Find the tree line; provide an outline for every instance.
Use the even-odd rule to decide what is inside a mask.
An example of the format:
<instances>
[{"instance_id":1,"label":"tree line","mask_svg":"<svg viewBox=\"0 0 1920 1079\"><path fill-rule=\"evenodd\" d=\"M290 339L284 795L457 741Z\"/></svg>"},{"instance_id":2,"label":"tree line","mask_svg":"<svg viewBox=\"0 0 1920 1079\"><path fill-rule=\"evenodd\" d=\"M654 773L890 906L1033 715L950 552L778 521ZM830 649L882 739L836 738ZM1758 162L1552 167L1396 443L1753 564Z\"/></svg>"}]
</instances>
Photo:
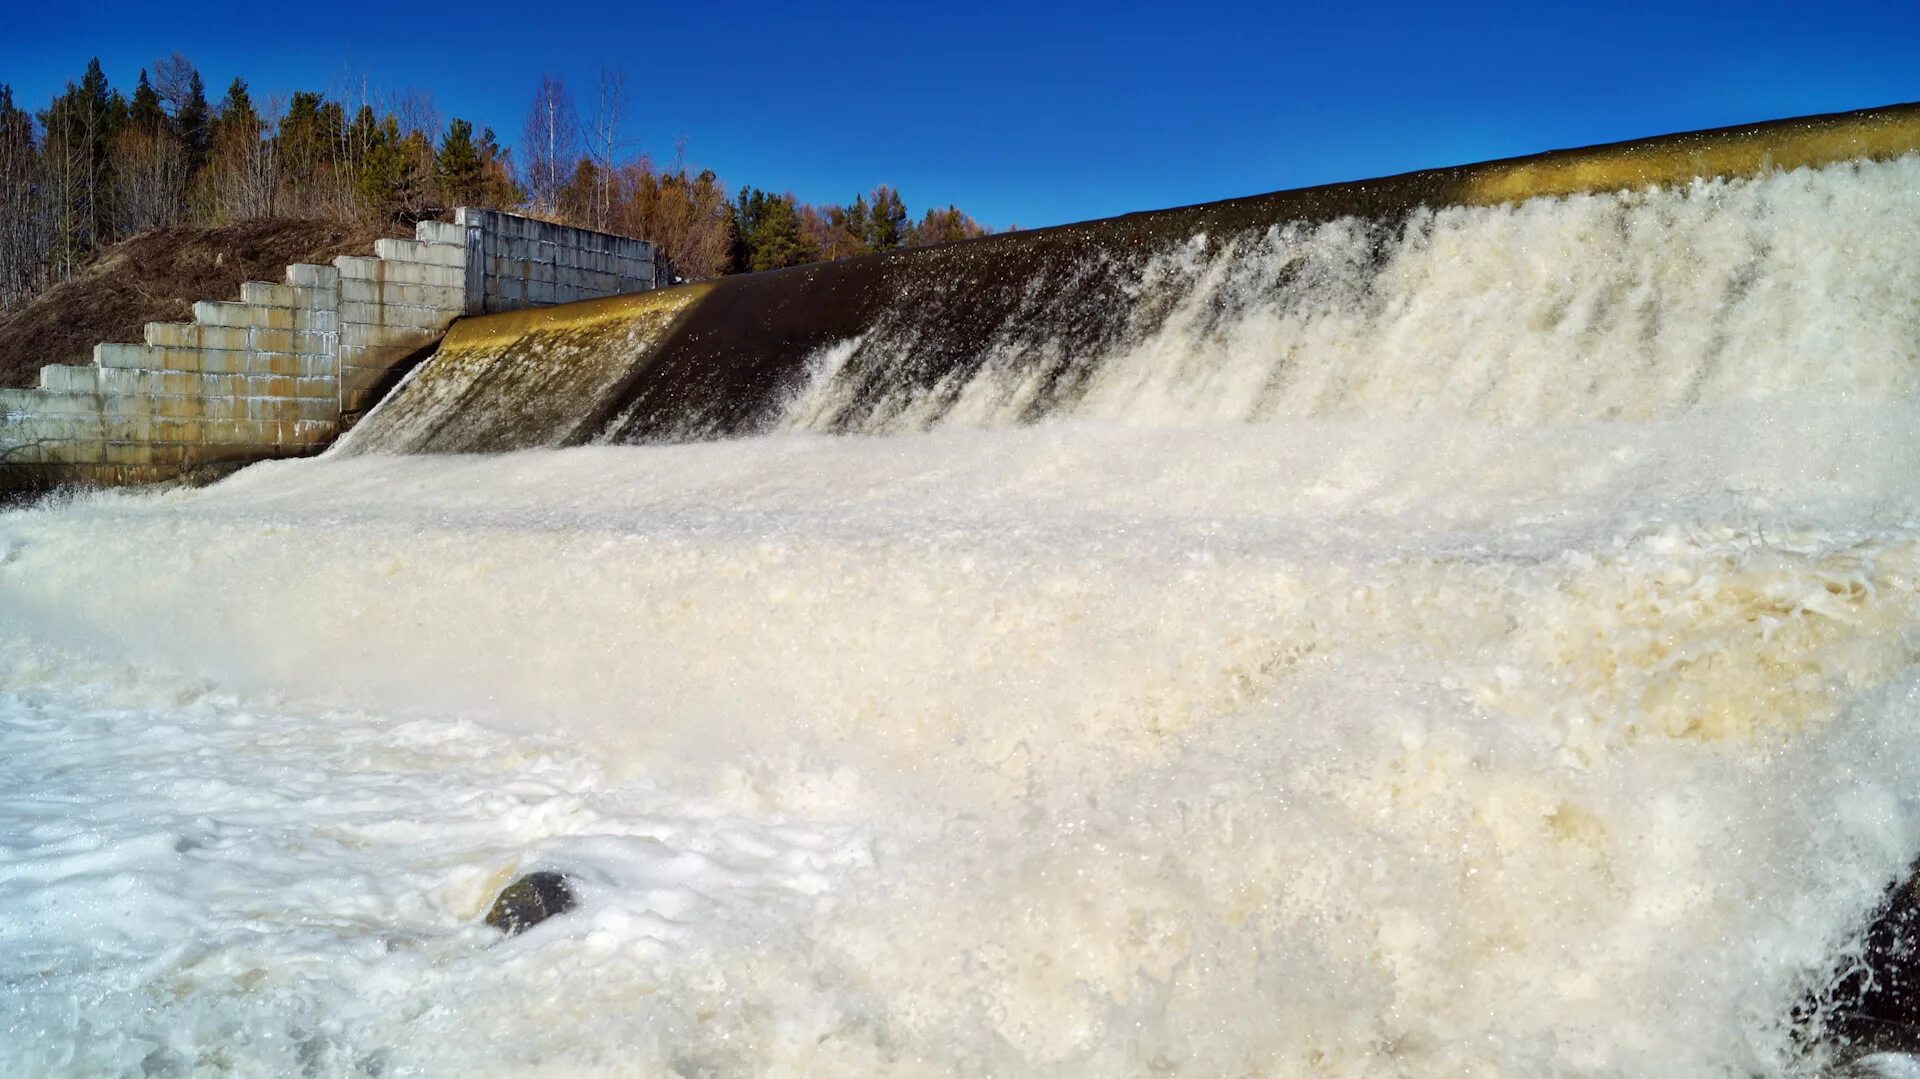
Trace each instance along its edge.
<instances>
[{"instance_id":1,"label":"tree line","mask_svg":"<svg viewBox=\"0 0 1920 1079\"><path fill-rule=\"evenodd\" d=\"M533 94L518 156L490 130L456 117L442 124L427 95L300 91L259 100L239 77L212 103L198 70L177 53L140 73L130 96L111 86L97 59L45 107L30 115L0 83L0 310L11 308L76 273L104 247L141 231L175 225L210 225L272 217L408 222L442 216L458 205L488 206L653 241L690 280L975 237L991 231L952 205L911 218L901 194L884 184L844 205L811 205L752 186L733 192L710 170L694 171L678 161L664 168L630 147L628 80L617 68L601 71L589 109L580 109L560 78L545 76Z\"/></svg>"}]
</instances>

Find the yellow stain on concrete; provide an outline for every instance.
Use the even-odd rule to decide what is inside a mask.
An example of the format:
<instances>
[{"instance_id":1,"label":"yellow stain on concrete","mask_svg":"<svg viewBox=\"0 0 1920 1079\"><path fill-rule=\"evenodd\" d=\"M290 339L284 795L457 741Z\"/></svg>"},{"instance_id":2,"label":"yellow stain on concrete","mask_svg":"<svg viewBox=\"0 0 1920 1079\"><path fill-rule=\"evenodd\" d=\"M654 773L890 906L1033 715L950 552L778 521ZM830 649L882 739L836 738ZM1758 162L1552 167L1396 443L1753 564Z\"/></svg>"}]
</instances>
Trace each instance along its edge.
<instances>
[{"instance_id":1,"label":"yellow stain on concrete","mask_svg":"<svg viewBox=\"0 0 1920 1079\"><path fill-rule=\"evenodd\" d=\"M714 290L714 284L703 283L459 319L449 328L432 355L396 394L357 427L352 452L472 452L566 444L576 437L587 437L595 418L590 406L653 362L659 349ZM459 414L460 422L441 422L432 416Z\"/></svg>"},{"instance_id":2,"label":"yellow stain on concrete","mask_svg":"<svg viewBox=\"0 0 1920 1079\"><path fill-rule=\"evenodd\" d=\"M1850 160L1882 160L1920 151L1920 105L1899 105L1877 109L1653 138L1467 167L1457 193L1459 203L1474 205L1514 202L1531 198L1682 184L1701 178L1739 178L1799 168L1817 168Z\"/></svg>"},{"instance_id":3,"label":"yellow stain on concrete","mask_svg":"<svg viewBox=\"0 0 1920 1079\"><path fill-rule=\"evenodd\" d=\"M641 321L676 319L689 311L712 291L712 283L699 283L677 287L466 318L454 322L440 343L437 357L455 353L489 354L534 336L565 335L618 331Z\"/></svg>"}]
</instances>

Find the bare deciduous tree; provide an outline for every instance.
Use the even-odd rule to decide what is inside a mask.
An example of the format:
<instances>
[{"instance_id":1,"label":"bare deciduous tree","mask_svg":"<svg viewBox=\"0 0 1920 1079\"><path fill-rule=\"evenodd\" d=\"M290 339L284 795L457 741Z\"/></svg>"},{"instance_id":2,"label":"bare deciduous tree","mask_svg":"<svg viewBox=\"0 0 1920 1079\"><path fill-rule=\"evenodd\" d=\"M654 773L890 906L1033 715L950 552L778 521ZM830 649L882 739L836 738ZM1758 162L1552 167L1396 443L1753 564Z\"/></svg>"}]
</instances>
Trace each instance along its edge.
<instances>
[{"instance_id":1,"label":"bare deciduous tree","mask_svg":"<svg viewBox=\"0 0 1920 1079\"><path fill-rule=\"evenodd\" d=\"M16 305L37 292L44 279L46 263L46 229L36 185L39 162L32 123L26 112L13 105L10 89L0 84L0 311Z\"/></svg>"},{"instance_id":2,"label":"bare deciduous tree","mask_svg":"<svg viewBox=\"0 0 1920 1079\"><path fill-rule=\"evenodd\" d=\"M222 133L220 145L216 146L214 167L218 169L216 193L222 217L228 221L270 217L274 212L280 177L278 155L271 135L284 112L285 100L276 94L257 115L236 118Z\"/></svg>"},{"instance_id":3,"label":"bare deciduous tree","mask_svg":"<svg viewBox=\"0 0 1920 1079\"><path fill-rule=\"evenodd\" d=\"M197 72L193 65L180 52L174 52L167 58L156 63L153 70L152 85L171 115L177 115L180 109L187 105L191 97L193 79Z\"/></svg>"},{"instance_id":4,"label":"bare deciduous tree","mask_svg":"<svg viewBox=\"0 0 1920 1079\"><path fill-rule=\"evenodd\" d=\"M599 73L594 121L587 138L587 152L598 167L591 204L590 227L601 229L609 228L616 199L619 160L625 149L620 138L620 128L625 116L628 100L627 75L624 69L603 67Z\"/></svg>"},{"instance_id":5,"label":"bare deciduous tree","mask_svg":"<svg viewBox=\"0 0 1920 1079\"><path fill-rule=\"evenodd\" d=\"M430 93L410 87L404 87L388 101L382 111L394 116L403 135L419 134L431 139L442 126L439 112Z\"/></svg>"},{"instance_id":6,"label":"bare deciduous tree","mask_svg":"<svg viewBox=\"0 0 1920 1079\"><path fill-rule=\"evenodd\" d=\"M731 211L726 188L710 170L691 177L682 167L660 174L644 156L620 169L621 198L609 227L622 233L648 239L670 260L680 274L689 279L706 279L726 274L731 258Z\"/></svg>"},{"instance_id":7,"label":"bare deciduous tree","mask_svg":"<svg viewBox=\"0 0 1920 1079\"><path fill-rule=\"evenodd\" d=\"M173 134L163 128L156 130L129 129L117 137L112 151L114 198L119 233L128 235L153 228L178 224L185 218L188 175L188 158L185 148Z\"/></svg>"},{"instance_id":8,"label":"bare deciduous tree","mask_svg":"<svg viewBox=\"0 0 1920 1079\"><path fill-rule=\"evenodd\" d=\"M242 79L235 79L216 110L194 65L177 53L155 64L131 100L112 91L97 61L33 118L0 86L0 309L16 305L76 271L118 237L176 223L208 224L273 215L335 219L415 219L441 212L454 201L527 211L544 218L648 238L685 277L696 280L754 267L964 238L988 231L952 206L910 224L900 196L883 187L844 206L810 206L752 189L736 205L716 175L686 166L684 138L675 144L671 168L658 168L634 145L632 93L645 94L619 66L599 70L589 117L579 111L558 75L543 76L528 112L517 162L484 126L458 122L459 142L450 150L431 96L412 89L381 91L366 77L345 69L326 93L304 92L255 103ZM754 223L754 211L768 218L768 228Z\"/></svg>"},{"instance_id":9,"label":"bare deciduous tree","mask_svg":"<svg viewBox=\"0 0 1920 1079\"><path fill-rule=\"evenodd\" d=\"M524 131L523 147L527 164L527 184L535 212L552 215L558 209L561 190L571 174L578 138L578 124L572 100L559 77L544 74L529 110Z\"/></svg>"}]
</instances>

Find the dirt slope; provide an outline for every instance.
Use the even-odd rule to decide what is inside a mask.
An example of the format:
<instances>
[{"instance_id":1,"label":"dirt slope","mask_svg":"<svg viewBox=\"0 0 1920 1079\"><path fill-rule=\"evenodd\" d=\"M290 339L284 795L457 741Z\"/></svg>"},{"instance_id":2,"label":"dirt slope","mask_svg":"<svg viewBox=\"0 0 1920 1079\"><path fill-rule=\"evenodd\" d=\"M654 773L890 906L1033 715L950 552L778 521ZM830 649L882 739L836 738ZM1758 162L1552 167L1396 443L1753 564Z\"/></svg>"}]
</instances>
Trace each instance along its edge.
<instances>
[{"instance_id":1,"label":"dirt slope","mask_svg":"<svg viewBox=\"0 0 1920 1079\"><path fill-rule=\"evenodd\" d=\"M282 281L286 264L298 262L324 263L341 254L371 254L375 238L412 235L410 228L392 224L349 224L331 221L268 219L215 227L179 227L146 232L111 247L73 279L55 286L20 308L0 314L0 386L29 387L36 385L40 366L57 363L87 364L95 342L140 342L146 321L189 321L194 300L238 300L242 280Z\"/></svg>"}]
</instances>

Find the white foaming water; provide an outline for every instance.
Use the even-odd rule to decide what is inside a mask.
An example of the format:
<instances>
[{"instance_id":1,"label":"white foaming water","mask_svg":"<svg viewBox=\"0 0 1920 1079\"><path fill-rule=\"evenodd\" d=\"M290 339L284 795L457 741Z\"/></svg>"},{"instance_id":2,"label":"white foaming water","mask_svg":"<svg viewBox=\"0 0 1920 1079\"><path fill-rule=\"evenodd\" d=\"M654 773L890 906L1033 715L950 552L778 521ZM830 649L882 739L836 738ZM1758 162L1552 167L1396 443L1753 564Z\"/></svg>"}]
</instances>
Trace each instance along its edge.
<instances>
[{"instance_id":1,"label":"white foaming water","mask_svg":"<svg viewBox=\"0 0 1920 1079\"><path fill-rule=\"evenodd\" d=\"M1920 156L1895 161L1798 171L1752 180L1698 181L1682 192L1654 190L1422 213L1391 227L1344 220L1187 242L1150 260L1131 287L1130 330L1105 351L1062 359L1044 319L1019 320L981 348L982 366L925 390L893 373L913 370L918 337L941 330L916 303L903 302L862 339L825 352L782 421L791 428L893 432L937 425L994 426L1022 421L1042 401L1051 414L1160 425L1324 416L1451 416L1499 424L1650 418L1765 401L1890 401L1911 398L1920 382L1915 298L1920 290ZM1062 368L1076 389L1060 394Z\"/></svg>"},{"instance_id":2,"label":"white foaming water","mask_svg":"<svg viewBox=\"0 0 1920 1079\"><path fill-rule=\"evenodd\" d=\"M1913 222L1900 265L1791 259L1752 270L1742 296L1791 275L1779 303L1852 305L1817 332L1761 333L1773 304L1730 316L1723 363L1803 372L1802 382L1674 381L1660 363L1592 382L1593 404L1503 347L1504 375L1456 338L1380 337L1329 407L1220 408L1279 422L1221 422L1174 378L1155 390L1147 344L1106 359L1067 416L1034 426L971 430L958 411L895 409L876 429L944 428L883 438L803 434L678 447L596 447L482 457L336 458L258 466L207 490L98 495L0 517L0 1072L34 1074L1761 1075L1818 1071L1788 1017L1830 975L1884 889L1920 852L1920 449L1911 394ZM1528 232L1545 279L1567 250L1619 268L1685 257L1687 227L1567 247L1598 199L1467 213L1473 228ZM1907 163L1712 187L1723 206L1763 189L1821 194L1839 236L1915 187ZM503 880L532 867L575 874L583 909L504 943L474 923ZM1410 311L1475 291L1454 277L1488 274L1479 247L1381 303ZM1188 347L1224 373L1274 304L1249 303ZM1439 398L1448 365L1521 403L1482 409ZM1688 196L1634 195L1619 215L1689 219ZM833 377L823 373L791 416L831 413ZM1600 325L1565 348L1611 357ZM985 374L967 394L1012 399ZM1570 355L1535 342L1530 364Z\"/></svg>"}]
</instances>

